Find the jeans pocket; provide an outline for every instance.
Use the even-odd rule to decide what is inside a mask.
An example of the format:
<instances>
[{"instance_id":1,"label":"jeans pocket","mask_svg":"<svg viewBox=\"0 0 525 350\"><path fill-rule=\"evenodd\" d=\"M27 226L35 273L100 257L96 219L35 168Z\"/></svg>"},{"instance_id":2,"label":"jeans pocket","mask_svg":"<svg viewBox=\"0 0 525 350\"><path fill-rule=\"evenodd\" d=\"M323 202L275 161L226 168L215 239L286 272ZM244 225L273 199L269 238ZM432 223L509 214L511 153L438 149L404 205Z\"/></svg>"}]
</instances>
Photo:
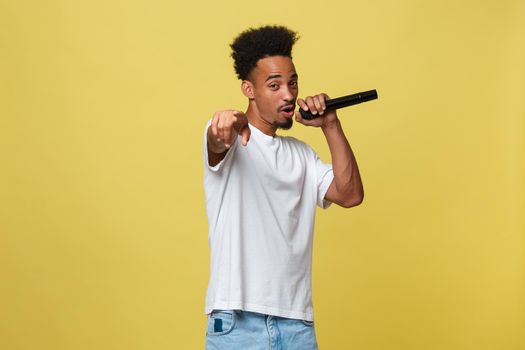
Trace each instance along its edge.
<instances>
[{"instance_id":1,"label":"jeans pocket","mask_svg":"<svg viewBox=\"0 0 525 350\"><path fill-rule=\"evenodd\" d=\"M214 310L208 315L207 328L206 335L211 336L217 336L226 334L231 332L235 326L236 316L234 310Z\"/></svg>"},{"instance_id":2,"label":"jeans pocket","mask_svg":"<svg viewBox=\"0 0 525 350\"><path fill-rule=\"evenodd\" d=\"M301 320L303 324L307 326L312 327L314 326L314 322L313 321Z\"/></svg>"}]
</instances>

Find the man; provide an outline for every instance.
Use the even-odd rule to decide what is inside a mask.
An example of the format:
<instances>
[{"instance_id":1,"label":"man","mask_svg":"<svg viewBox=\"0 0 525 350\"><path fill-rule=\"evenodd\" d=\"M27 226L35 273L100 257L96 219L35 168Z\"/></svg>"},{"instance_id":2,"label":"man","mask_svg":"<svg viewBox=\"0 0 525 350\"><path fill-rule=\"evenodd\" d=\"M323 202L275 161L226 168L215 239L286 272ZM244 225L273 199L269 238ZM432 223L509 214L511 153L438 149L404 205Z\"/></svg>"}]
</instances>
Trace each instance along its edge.
<instances>
[{"instance_id":1,"label":"man","mask_svg":"<svg viewBox=\"0 0 525 350\"><path fill-rule=\"evenodd\" d=\"M311 293L312 242L316 205L326 209L332 202L347 208L358 205L362 202L364 194L357 163L335 111L325 111L326 93L298 99L298 76L292 60L291 50L298 37L295 32L280 26L267 26L242 32L231 45L236 73L241 81L241 90L248 100L247 111L223 110L216 113L206 127L204 150L204 177L211 255L210 279L206 299L207 328L206 349L317 349L313 320ZM308 145L294 138L275 135L278 129L290 129L294 115L297 123L321 129L327 141L332 159L332 165L325 164ZM295 109L296 103L303 109L317 115L316 119L305 121Z\"/></svg>"}]
</instances>

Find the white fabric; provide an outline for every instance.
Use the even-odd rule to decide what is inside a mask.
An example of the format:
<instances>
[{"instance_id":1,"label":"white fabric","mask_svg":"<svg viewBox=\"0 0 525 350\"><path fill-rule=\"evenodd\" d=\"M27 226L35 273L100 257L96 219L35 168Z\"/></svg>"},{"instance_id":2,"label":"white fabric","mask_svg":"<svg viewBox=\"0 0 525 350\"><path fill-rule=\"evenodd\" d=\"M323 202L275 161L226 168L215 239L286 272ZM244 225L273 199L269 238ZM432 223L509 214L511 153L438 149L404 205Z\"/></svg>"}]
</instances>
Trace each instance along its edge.
<instances>
[{"instance_id":1,"label":"white fabric","mask_svg":"<svg viewBox=\"0 0 525 350\"><path fill-rule=\"evenodd\" d=\"M268 136L250 124L251 137L246 147L242 145L240 135L235 141L223 160L214 167L209 166L207 154L206 136L210 121L205 131L204 152L204 180L209 231L208 238L211 252L210 263L210 277L206 298L205 314L210 313L214 309L238 309L284 317L313 321L313 310L311 294L311 273L313 230L316 204L326 209L331 204L323 198L333 178L332 165L323 163L315 152L306 144L292 137Z\"/></svg>"}]
</instances>

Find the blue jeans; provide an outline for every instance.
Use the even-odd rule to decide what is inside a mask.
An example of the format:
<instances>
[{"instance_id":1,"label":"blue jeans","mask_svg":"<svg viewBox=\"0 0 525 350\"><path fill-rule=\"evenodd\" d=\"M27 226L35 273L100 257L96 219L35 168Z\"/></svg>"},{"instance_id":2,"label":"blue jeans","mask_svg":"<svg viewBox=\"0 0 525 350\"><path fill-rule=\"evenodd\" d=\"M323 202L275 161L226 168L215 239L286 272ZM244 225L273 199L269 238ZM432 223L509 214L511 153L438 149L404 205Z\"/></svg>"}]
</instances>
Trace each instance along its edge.
<instances>
[{"instance_id":1,"label":"blue jeans","mask_svg":"<svg viewBox=\"0 0 525 350\"><path fill-rule=\"evenodd\" d=\"M291 350L295 349L300 350L318 350L313 322L302 320L286 318L239 310L214 310L207 316L206 346L206 350L237 350Z\"/></svg>"}]
</instances>

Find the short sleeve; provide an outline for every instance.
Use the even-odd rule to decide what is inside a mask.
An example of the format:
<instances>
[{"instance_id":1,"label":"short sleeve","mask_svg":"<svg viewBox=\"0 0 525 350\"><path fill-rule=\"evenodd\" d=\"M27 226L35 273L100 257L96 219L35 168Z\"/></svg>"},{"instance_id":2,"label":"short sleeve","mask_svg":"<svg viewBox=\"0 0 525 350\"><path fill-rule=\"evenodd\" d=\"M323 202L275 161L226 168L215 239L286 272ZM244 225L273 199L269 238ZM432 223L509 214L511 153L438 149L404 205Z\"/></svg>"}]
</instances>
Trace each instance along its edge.
<instances>
[{"instance_id":1,"label":"short sleeve","mask_svg":"<svg viewBox=\"0 0 525 350\"><path fill-rule=\"evenodd\" d=\"M236 138L228 151L226 155L217 165L213 166L209 165L208 157L207 136L208 130L211 125L211 118L207 123L204 132L203 153L204 163L205 169L206 169L212 172L218 172L223 166L223 164L227 163L234 153L237 146L238 141Z\"/></svg>"},{"instance_id":2,"label":"short sleeve","mask_svg":"<svg viewBox=\"0 0 525 350\"><path fill-rule=\"evenodd\" d=\"M332 165L323 162L317 154L315 154L315 161L317 184L317 205L322 208L327 209L331 204L331 202L325 199L326 193L328 189L334 178Z\"/></svg>"}]
</instances>

